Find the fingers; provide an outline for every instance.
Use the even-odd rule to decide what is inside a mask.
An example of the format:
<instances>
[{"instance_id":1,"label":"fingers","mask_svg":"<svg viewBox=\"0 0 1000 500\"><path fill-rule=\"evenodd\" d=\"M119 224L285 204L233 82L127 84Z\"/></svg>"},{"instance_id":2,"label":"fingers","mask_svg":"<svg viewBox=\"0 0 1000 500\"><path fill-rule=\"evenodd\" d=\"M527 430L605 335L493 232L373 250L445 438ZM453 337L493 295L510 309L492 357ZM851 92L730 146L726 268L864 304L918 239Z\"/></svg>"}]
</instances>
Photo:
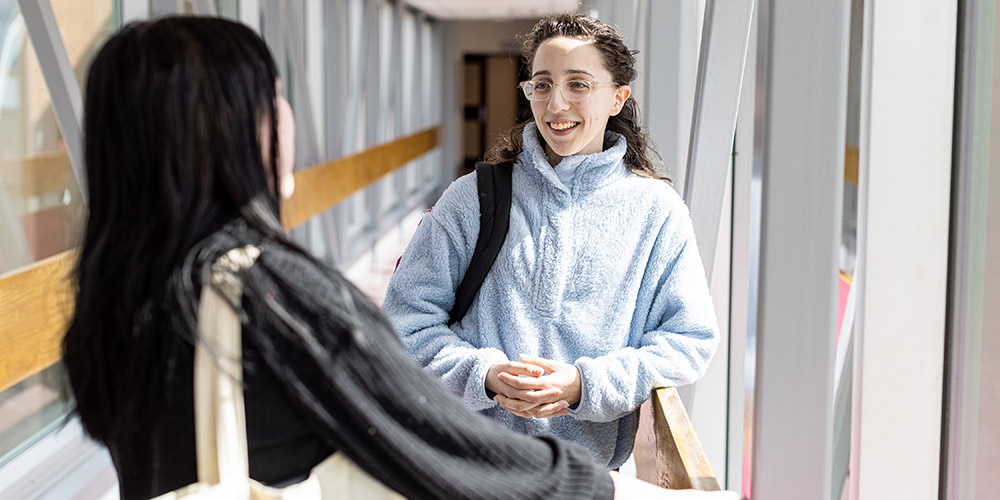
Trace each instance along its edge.
<instances>
[{"instance_id":1,"label":"fingers","mask_svg":"<svg viewBox=\"0 0 1000 500\"><path fill-rule=\"evenodd\" d=\"M543 391L521 391L507 387L505 387L503 392L496 393L512 401L518 401L518 405L515 405L515 409L522 410L544 404L553 403L562 399L562 390L554 387Z\"/></svg>"},{"instance_id":2,"label":"fingers","mask_svg":"<svg viewBox=\"0 0 1000 500\"><path fill-rule=\"evenodd\" d=\"M500 383L496 384L489 384L491 389L496 393L505 396L506 398L519 400L534 405L553 402L561 398L564 391L560 388L549 385L543 385L541 389L533 390L522 390L510 384L508 380L518 380L518 377L508 377L502 372L497 378Z\"/></svg>"},{"instance_id":3,"label":"fingers","mask_svg":"<svg viewBox=\"0 0 1000 500\"><path fill-rule=\"evenodd\" d=\"M519 375L534 378L540 376L545 372L542 368L517 362L506 361L492 365L487 373L485 382L486 388L496 393L502 394L508 397L519 398L537 402L541 402L540 398L546 396L541 394L527 395L524 390L520 390L508 384L498 376L503 372L509 375L508 380L513 379L517 379Z\"/></svg>"},{"instance_id":4,"label":"fingers","mask_svg":"<svg viewBox=\"0 0 1000 500\"><path fill-rule=\"evenodd\" d=\"M520 416L521 413L525 413L529 410L535 408L537 404L507 397L501 394L497 394L493 399L506 409Z\"/></svg>"},{"instance_id":5,"label":"fingers","mask_svg":"<svg viewBox=\"0 0 1000 500\"><path fill-rule=\"evenodd\" d=\"M525 354L521 354L520 358L523 363L543 368L545 371L552 372L558 369L563 364L546 358Z\"/></svg>"},{"instance_id":6,"label":"fingers","mask_svg":"<svg viewBox=\"0 0 1000 500\"><path fill-rule=\"evenodd\" d=\"M549 418L567 415L569 412L567 403L561 400L556 402L538 406L534 410L530 411L534 418Z\"/></svg>"},{"instance_id":7,"label":"fingers","mask_svg":"<svg viewBox=\"0 0 1000 500\"><path fill-rule=\"evenodd\" d=\"M532 377L539 377L544 375L544 368L530 364L515 362L508 362L506 363L501 363L503 372L516 376L521 375Z\"/></svg>"},{"instance_id":8,"label":"fingers","mask_svg":"<svg viewBox=\"0 0 1000 500\"><path fill-rule=\"evenodd\" d=\"M517 389L526 391L547 389L553 386L550 384L541 380L547 380L547 377L521 377L515 376L507 372L502 372L497 375L499 379L508 385Z\"/></svg>"},{"instance_id":9,"label":"fingers","mask_svg":"<svg viewBox=\"0 0 1000 500\"><path fill-rule=\"evenodd\" d=\"M511 388L505 395L510 398L519 400L536 405L554 402L562 398L563 392L560 388L554 387L550 387L546 389L535 391L523 391Z\"/></svg>"},{"instance_id":10,"label":"fingers","mask_svg":"<svg viewBox=\"0 0 1000 500\"><path fill-rule=\"evenodd\" d=\"M502 395L498 394L494 399L503 407L512 413L523 418L550 418L568 415L568 403L562 400L552 403L536 405L520 400L508 398Z\"/></svg>"}]
</instances>

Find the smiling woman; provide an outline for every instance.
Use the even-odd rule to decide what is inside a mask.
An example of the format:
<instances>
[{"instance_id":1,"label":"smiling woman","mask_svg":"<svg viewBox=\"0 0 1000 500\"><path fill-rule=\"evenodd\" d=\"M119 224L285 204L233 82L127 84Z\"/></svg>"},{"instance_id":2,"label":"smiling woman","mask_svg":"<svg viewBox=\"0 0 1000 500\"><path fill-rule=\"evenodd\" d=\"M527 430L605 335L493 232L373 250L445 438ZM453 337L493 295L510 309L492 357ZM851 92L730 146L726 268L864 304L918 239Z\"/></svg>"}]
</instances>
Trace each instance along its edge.
<instances>
[{"instance_id":1,"label":"smiling woman","mask_svg":"<svg viewBox=\"0 0 1000 500\"><path fill-rule=\"evenodd\" d=\"M634 53L611 26L588 16L567 14L542 19L526 37L524 51L531 78L519 86L530 103L533 119L514 127L487 156L488 161L513 165L509 233L491 269L462 321L447 325L458 287L478 246L480 197L476 177L470 175L453 182L417 230L389 286L383 307L411 355L469 405L516 431L531 435L556 435L585 445L598 464L617 469L631 454L638 420L638 408L654 388L692 383L703 374L718 344L718 328L687 209L655 166L629 85L637 76Z\"/></svg>"}]
</instances>

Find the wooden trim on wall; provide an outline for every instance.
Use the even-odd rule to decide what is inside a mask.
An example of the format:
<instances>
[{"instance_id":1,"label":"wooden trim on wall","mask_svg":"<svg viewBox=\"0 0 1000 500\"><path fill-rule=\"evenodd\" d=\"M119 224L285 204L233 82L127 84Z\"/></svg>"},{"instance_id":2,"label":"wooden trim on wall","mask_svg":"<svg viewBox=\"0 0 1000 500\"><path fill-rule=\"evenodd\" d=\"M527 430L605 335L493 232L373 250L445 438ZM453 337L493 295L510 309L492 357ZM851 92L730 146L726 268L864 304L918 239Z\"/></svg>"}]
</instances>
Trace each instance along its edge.
<instances>
[{"instance_id":1,"label":"wooden trim on wall","mask_svg":"<svg viewBox=\"0 0 1000 500\"><path fill-rule=\"evenodd\" d=\"M72 287L68 278L75 264L76 249L36 262L0 278L0 392L56 363L61 358L61 342L73 309ZM296 193L282 208L285 228L293 228L437 146L438 142L438 126L388 143L296 173Z\"/></svg>"},{"instance_id":2,"label":"wooden trim on wall","mask_svg":"<svg viewBox=\"0 0 1000 500\"><path fill-rule=\"evenodd\" d=\"M28 157L0 160L0 177L3 181L8 192L20 199L24 199L56 192L61 192L69 187L71 172L68 154L64 152L54 152L50 153L42 153Z\"/></svg>"},{"instance_id":3,"label":"wooden trim on wall","mask_svg":"<svg viewBox=\"0 0 1000 500\"><path fill-rule=\"evenodd\" d=\"M284 226L288 229L296 227L312 217L328 209L376 181L380 178L436 147L438 142L438 127L433 127L398 140L295 173L296 187L295 194L282 206L282 217Z\"/></svg>"},{"instance_id":4,"label":"wooden trim on wall","mask_svg":"<svg viewBox=\"0 0 1000 500\"><path fill-rule=\"evenodd\" d=\"M72 312L73 302L70 283L68 277L75 262L76 250L70 250L36 262L17 272L0 277L0 338L0 392L57 362L61 356L61 340Z\"/></svg>"}]
</instances>

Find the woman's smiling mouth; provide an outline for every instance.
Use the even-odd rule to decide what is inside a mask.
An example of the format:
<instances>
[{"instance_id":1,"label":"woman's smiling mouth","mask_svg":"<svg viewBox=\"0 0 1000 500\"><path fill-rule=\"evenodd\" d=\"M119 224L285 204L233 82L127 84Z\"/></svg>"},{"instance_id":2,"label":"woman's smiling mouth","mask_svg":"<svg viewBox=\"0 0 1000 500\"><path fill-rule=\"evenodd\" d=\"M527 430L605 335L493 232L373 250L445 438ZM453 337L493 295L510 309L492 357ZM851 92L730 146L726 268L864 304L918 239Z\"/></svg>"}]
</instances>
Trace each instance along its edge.
<instances>
[{"instance_id":1,"label":"woman's smiling mouth","mask_svg":"<svg viewBox=\"0 0 1000 500\"><path fill-rule=\"evenodd\" d=\"M559 135L564 135L569 133L581 122L571 121L559 121L555 122L549 122L548 124L550 129L554 134Z\"/></svg>"}]
</instances>

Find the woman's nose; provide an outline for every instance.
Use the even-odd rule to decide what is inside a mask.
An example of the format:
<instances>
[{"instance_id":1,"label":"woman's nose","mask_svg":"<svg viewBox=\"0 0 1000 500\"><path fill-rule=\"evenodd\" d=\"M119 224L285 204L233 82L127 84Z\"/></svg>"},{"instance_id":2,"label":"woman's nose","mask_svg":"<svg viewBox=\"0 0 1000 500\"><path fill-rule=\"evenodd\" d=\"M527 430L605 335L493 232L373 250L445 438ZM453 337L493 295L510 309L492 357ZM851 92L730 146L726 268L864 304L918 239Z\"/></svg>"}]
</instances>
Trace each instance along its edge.
<instances>
[{"instance_id":1,"label":"woman's nose","mask_svg":"<svg viewBox=\"0 0 1000 500\"><path fill-rule=\"evenodd\" d=\"M551 93L547 108L551 112L559 111L568 109L569 105L569 102L562 93L562 89L557 87Z\"/></svg>"}]
</instances>

